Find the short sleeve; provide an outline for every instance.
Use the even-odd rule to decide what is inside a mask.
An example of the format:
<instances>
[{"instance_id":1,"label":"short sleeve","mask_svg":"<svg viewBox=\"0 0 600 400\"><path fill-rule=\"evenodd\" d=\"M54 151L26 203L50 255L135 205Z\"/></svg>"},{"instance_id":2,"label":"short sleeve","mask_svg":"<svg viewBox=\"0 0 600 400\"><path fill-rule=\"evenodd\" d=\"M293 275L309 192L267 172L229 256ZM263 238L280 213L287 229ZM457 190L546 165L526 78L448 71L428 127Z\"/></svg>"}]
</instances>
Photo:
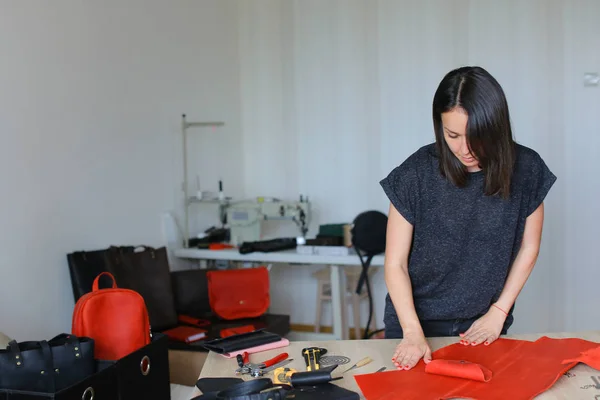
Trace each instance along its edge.
<instances>
[{"instance_id":1,"label":"short sleeve","mask_svg":"<svg viewBox=\"0 0 600 400\"><path fill-rule=\"evenodd\" d=\"M557 179L557 178L550 170L542 158L538 154L537 156L531 170L532 175L531 180L531 185L529 188L529 199L527 212L527 216L531 215L542 203Z\"/></svg>"},{"instance_id":2,"label":"short sleeve","mask_svg":"<svg viewBox=\"0 0 600 400\"><path fill-rule=\"evenodd\" d=\"M380 181L381 186L392 204L396 209L410 224L414 225L416 212L417 196L417 177L413 159L409 158L402 164L392 170L385 178Z\"/></svg>"}]
</instances>

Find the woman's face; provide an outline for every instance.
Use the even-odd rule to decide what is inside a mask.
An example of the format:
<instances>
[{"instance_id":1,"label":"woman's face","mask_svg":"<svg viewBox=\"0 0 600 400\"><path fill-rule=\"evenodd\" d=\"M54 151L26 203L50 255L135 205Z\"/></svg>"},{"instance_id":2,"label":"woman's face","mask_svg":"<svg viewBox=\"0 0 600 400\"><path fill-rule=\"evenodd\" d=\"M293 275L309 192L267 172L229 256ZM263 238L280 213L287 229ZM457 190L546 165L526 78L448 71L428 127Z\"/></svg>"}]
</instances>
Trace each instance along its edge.
<instances>
[{"instance_id":1,"label":"woman's face","mask_svg":"<svg viewBox=\"0 0 600 400\"><path fill-rule=\"evenodd\" d=\"M445 140L449 148L462 164L466 166L469 172L475 172L480 170L478 162L475 156L471 154L467 142L466 128L467 126L468 116L464 110L460 108L456 108L448 112L442 113L441 117Z\"/></svg>"}]
</instances>

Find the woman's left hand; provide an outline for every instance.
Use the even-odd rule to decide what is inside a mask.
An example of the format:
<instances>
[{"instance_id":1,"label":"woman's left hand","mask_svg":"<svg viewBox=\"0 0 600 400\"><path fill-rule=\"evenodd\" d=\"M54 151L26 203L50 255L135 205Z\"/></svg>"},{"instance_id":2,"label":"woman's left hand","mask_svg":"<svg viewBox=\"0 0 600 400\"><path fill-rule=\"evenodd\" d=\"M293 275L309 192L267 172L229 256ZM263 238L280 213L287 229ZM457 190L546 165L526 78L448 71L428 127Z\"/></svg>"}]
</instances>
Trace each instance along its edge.
<instances>
[{"instance_id":1,"label":"woman's left hand","mask_svg":"<svg viewBox=\"0 0 600 400\"><path fill-rule=\"evenodd\" d=\"M460 343L466 345L473 345L473 346L481 344L488 345L497 339L498 339L501 333L507 316L501 311L492 306L487 313L475 321L465 333L460 333L461 339Z\"/></svg>"}]
</instances>

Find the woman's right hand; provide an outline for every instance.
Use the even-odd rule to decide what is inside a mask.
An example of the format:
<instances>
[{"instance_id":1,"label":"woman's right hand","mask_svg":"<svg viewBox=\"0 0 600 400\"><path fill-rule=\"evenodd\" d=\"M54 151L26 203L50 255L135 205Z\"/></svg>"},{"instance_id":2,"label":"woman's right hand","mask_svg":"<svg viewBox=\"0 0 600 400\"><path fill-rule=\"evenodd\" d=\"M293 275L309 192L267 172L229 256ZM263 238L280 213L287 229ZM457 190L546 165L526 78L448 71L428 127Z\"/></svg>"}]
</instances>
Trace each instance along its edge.
<instances>
[{"instance_id":1,"label":"woman's right hand","mask_svg":"<svg viewBox=\"0 0 600 400\"><path fill-rule=\"evenodd\" d=\"M424 335L420 334L408 334L403 338L396 348L395 352L392 359L398 369L403 370L408 370L414 367L422 357L425 363L431 362L431 350Z\"/></svg>"}]
</instances>

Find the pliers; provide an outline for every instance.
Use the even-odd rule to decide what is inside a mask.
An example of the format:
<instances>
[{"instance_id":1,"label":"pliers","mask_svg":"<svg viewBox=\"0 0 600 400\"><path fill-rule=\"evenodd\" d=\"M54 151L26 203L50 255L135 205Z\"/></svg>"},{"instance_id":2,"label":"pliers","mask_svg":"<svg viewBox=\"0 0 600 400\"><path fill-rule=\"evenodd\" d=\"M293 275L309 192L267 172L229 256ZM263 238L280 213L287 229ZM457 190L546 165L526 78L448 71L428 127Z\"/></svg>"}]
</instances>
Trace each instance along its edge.
<instances>
[{"instance_id":1,"label":"pliers","mask_svg":"<svg viewBox=\"0 0 600 400\"><path fill-rule=\"evenodd\" d=\"M236 358L239 368L236 369L236 375L245 374L251 375L253 377L260 377L271 370L287 364L293 360L288 360L288 353L282 353L269 360L263 362L259 364L249 363L249 355L247 351L242 354L238 354Z\"/></svg>"}]
</instances>

